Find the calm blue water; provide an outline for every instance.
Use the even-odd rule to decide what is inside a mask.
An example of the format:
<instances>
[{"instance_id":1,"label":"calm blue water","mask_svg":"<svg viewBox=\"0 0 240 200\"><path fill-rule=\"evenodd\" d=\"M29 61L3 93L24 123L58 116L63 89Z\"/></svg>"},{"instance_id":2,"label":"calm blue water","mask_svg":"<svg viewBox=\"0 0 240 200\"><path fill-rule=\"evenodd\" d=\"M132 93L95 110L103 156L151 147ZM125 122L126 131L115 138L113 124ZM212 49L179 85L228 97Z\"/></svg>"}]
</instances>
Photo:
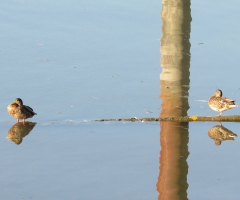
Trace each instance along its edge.
<instances>
[{"instance_id":1,"label":"calm blue water","mask_svg":"<svg viewBox=\"0 0 240 200\"><path fill-rule=\"evenodd\" d=\"M92 3L84 2L78 3L74 1L62 2L57 1L53 3L24 1L25 2L9 2L4 4L4 12L1 12L3 47L0 53L3 58L0 64L3 66L1 83L3 87L0 94L4 98L0 108L3 112L0 116L1 121L9 121L13 119L5 113L6 106L17 97L21 97L26 105L32 106L38 114L34 119L39 120L91 119L113 117L143 116L147 115L145 109L154 112L154 116L158 116L159 100L159 88L158 84L160 70L159 65L159 48L160 26L159 14L160 6L159 2L150 3L143 3L135 7L138 2L126 3L114 3L110 1ZM153 11L142 15L146 8Z\"/></svg>"},{"instance_id":2,"label":"calm blue water","mask_svg":"<svg viewBox=\"0 0 240 200\"><path fill-rule=\"evenodd\" d=\"M1 45L0 54L1 75L0 82L1 87L0 94L0 130L2 134L0 141L1 199L144 199L161 199L156 187L160 171L160 136L161 128L159 123L94 123L90 120L106 118L158 117L161 111L159 76L161 72L160 60L161 16L161 1L133 1L129 2L97 1L92 2L86 1L13 1L1 1L0 26ZM235 99L238 105L240 101L238 56L240 52L238 32L240 28L236 21L239 17L238 2L233 1L216 3L204 1L198 2L194 1L190 3L192 17L190 39L191 46L189 104L188 115L218 115L209 108L206 102L218 87L223 91L223 95ZM188 199L238 199L237 186L240 179L238 172L240 164L238 160L239 138L234 141L224 141L218 147L208 135L209 129L219 123L189 123L189 141L187 145L189 153L187 160L188 167L187 180L188 187L186 191ZM24 137L21 144L17 145L11 140L6 138L15 121L6 111L6 107L17 97L22 98L25 104L31 106L38 115L28 121L38 122L31 132ZM223 123L225 127L238 135L239 123ZM239 108L225 112L223 115L239 115Z\"/></svg>"},{"instance_id":3,"label":"calm blue water","mask_svg":"<svg viewBox=\"0 0 240 200\"><path fill-rule=\"evenodd\" d=\"M223 95L236 100L236 104L240 104L240 90L238 78L238 75L240 71L238 61L238 56L240 53L240 48L238 44L240 41L238 35L240 28L234 19L239 18L238 6L237 8L238 2L235 1L225 2L221 0L217 6L212 2L205 1L201 2L193 1L191 8L192 21L191 26L191 50L190 97L190 106L189 115L215 115L215 112L208 108L208 104L195 101L198 100L207 100L215 91L218 88L223 91ZM229 115L239 115L239 109L240 108L228 111Z\"/></svg>"},{"instance_id":4,"label":"calm blue water","mask_svg":"<svg viewBox=\"0 0 240 200\"><path fill-rule=\"evenodd\" d=\"M15 145L12 141L5 139L8 130L8 126L0 126L2 135L1 146L1 181L0 185L2 189L0 195L0 199L16 199L20 198L29 199L97 199L136 199L157 199L157 192L155 186L158 173L159 141L159 134L158 130L159 124L131 123L112 123L108 124L98 123L83 123L78 125L51 125L45 126L37 125L30 134L25 137L20 145Z\"/></svg>"},{"instance_id":5,"label":"calm blue water","mask_svg":"<svg viewBox=\"0 0 240 200\"><path fill-rule=\"evenodd\" d=\"M210 128L214 126L219 125L219 123L195 123L191 125L189 131L191 133L190 136L189 148L190 154L187 161L189 166L188 177L188 182L189 186L188 191L188 199L238 199L239 195L237 190L240 177L238 170L240 166L239 158L240 159L238 152L239 148L239 123L223 123L223 126L238 135L235 140L231 140L223 141L221 145L217 146L215 145L213 140L208 136L208 132Z\"/></svg>"}]
</instances>

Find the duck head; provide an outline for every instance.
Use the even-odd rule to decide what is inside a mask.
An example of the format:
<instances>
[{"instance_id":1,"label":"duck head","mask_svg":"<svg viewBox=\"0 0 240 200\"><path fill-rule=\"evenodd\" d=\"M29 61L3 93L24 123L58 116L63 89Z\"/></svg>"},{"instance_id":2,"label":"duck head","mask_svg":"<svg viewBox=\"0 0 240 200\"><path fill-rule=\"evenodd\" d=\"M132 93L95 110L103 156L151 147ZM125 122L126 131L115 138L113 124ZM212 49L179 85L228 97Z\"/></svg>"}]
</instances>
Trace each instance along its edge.
<instances>
[{"instance_id":1,"label":"duck head","mask_svg":"<svg viewBox=\"0 0 240 200\"><path fill-rule=\"evenodd\" d=\"M222 91L220 90L218 88L214 94L215 97L222 97Z\"/></svg>"},{"instance_id":2,"label":"duck head","mask_svg":"<svg viewBox=\"0 0 240 200\"><path fill-rule=\"evenodd\" d=\"M16 98L13 103L18 104L20 106L24 105L23 104L23 102L20 98Z\"/></svg>"}]
</instances>

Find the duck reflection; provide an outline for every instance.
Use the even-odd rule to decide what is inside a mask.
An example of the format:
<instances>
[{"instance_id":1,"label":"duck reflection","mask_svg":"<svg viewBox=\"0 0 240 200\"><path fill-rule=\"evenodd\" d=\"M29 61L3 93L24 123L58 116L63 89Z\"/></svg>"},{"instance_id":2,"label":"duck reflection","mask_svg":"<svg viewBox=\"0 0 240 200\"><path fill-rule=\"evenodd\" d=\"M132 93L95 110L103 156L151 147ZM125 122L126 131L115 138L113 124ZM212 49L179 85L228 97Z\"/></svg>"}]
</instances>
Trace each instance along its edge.
<instances>
[{"instance_id":1,"label":"duck reflection","mask_svg":"<svg viewBox=\"0 0 240 200\"><path fill-rule=\"evenodd\" d=\"M36 124L37 123L31 122L25 122L24 124L19 122L15 124L14 124L9 130L7 134L7 138L14 142L14 143L18 145L22 143L23 138L29 134L32 130Z\"/></svg>"},{"instance_id":2,"label":"duck reflection","mask_svg":"<svg viewBox=\"0 0 240 200\"><path fill-rule=\"evenodd\" d=\"M208 134L211 139L213 139L216 145L221 145L222 141L230 140L234 140L234 137L237 137L237 134L234 133L230 130L221 125L216 125L218 126L215 126L209 129Z\"/></svg>"}]
</instances>

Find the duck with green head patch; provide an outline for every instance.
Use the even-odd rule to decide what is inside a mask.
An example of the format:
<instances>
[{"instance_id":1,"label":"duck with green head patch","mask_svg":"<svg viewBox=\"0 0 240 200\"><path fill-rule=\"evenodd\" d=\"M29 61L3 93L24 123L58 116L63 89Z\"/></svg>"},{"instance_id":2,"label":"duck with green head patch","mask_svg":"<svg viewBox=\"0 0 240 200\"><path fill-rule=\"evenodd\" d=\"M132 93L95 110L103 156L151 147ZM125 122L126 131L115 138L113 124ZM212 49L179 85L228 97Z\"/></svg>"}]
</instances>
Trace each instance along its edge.
<instances>
[{"instance_id":1,"label":"duck with green head patch","mask_svg":"<svg viewBox=\"0 0 240 200\"><path fill-rule=\"evenodd\" d=\"M237 107L236 103L235 105L235 100L232 100L228 98L224 97L222 97L222 91L218 89L210 98L208 101L208 103L209 107L215 111L217 111L221 113L217 116L221 116L223 111L224 111Z\"/></svg>"},{"instance_id":2,"label":"duck with green head patch","mask_svg":"<svg viewBox=\"0 0 240 200\"><path fill-rule=\"evenodd\" d=\"M20 98L16 98L15 101L10 104L7 108L8 113L13 117L17 119L17 121L18 123L21 118L24 124L25 120L25 119L30 118L31 118L35 115L37 115L33 110L31 107L24 105L23 106L23 102Z\"/></svg>"}]
</instances>

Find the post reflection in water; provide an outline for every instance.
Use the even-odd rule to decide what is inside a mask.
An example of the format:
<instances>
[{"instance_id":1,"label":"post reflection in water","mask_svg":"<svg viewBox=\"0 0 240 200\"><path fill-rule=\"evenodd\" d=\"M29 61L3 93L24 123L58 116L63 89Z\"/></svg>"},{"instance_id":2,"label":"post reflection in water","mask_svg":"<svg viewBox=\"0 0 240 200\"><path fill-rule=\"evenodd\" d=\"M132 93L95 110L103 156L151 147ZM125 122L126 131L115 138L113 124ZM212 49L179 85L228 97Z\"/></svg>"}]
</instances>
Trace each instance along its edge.
<instances>
[{"instance_id":1,"label":"post reflection in water","mask_svg":"<svg viewBox=\"0 0 240 200\"><path fill-rule=\"evenodd\" d=\"M221 145L222 141L230 140L234 140L235 137L237 137L237 134L233 133L233 132L222 125L218 125L216 126L215 126L209 129L208 134L211 139L213 139L216 145Z\"/></svg>"},{"instance_id":2,"label":"post reflection in water","mask_svg":"<svg viewBox=\"0 0 240 200\"><path fill-rule=\"evenodd\" d=\"M32 130L36 124L37 123L31 122L25 122L24 124L20 122L19 122L15 124L9 129L9 130L7 134L7 138L14 142L14 143L18 145L22 143L23 137L27 136Z\"/></svg>"},{"instance_id":3,"label":"post reflection in water","mask_svg":"<svg viewBox=\"0 0 240 200\"><path fill-rule=\"evenodd\" d=\"M160 50L161 54L161 61L162 71L160 75L160 85L162 104L162 109L160 117L175 116L186 116L189 108L188 99L188 93L190 81L189 79L190 57L190 27L191 19L190 0L163 0L161 16L162 20L162 31L161 46ZM187 178L188 169L187 158L189 154L188 147L188 123L172 122L160 122L160 143L161 147L159 163L160 161L160 170L157 184L156 185L159 195L158 199L170 200L187 199L187 191L188 187Z\"/></svg>"}]
</instances>

